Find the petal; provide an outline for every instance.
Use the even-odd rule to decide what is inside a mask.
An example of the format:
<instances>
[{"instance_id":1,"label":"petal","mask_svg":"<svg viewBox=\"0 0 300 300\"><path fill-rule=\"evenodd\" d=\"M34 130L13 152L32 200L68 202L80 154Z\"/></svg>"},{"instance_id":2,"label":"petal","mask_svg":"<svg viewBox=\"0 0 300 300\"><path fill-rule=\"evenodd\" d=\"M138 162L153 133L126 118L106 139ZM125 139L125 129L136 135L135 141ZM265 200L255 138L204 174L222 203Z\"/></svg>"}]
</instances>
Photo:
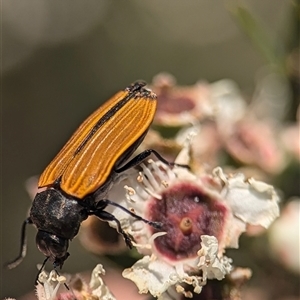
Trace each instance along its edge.
<instances>
[{"instance_id":1,"label":"petal","mask_svg":"<svg viewBox=\"0 0 300 300\"><path fill-rule=\"evenodd\" d=\"M93 270L91 276L90 285L89 283L90 288L92 291L92 295L98 298L99 299L111 300L115 300L116 298L112 295L110 291L103 281L102 277L100 276L105 275L105 271L102 265L98 264Z\"/></svg>"},{"instance_id":2,"label":"petal","mask_svg":"<svg viewBox=\"0 0 300 300\"><path fill-rule=\"evenodd\" d=\"M176 283L178 277L174 268L168 264L162 261L155 260L149 256L144 256L141 260L137 261L132 267L124 270L122 274L125 278L132 280L137 286L140 293L146 293L150 292L154 297L158 297L170 287Z\"/></svg>"},{"instance_id":3,"label":"petal","mask_svg":"<svg viewBox=\"0 0 300 300\"><path fill-rule=\"evenodd\" d=\"M279 206L278 208L279 197L274 188L274 187L265 183L251 178L245 181L245 176L242 174L235 174L230 177L224 174L221 168L217 168L213 171L215 176L219 177L225 184L221 192L221 194L232 209L233 215L245 222L254 225L260 225L266 228L268 228L275 218L279 217Z\"/></svg>"},{"instance_id":4,"label":"petal","mask_svg":"<svg viewBox=\"0 0 300 300\"><path fill-rule=\"evenodd\" d=\"M215 279L222 280L226 274L229 274L232 269L231 263L230 259L224 256L223 255L220 259L217 255L219 251L218 240L214 236L202 235L201 237L202 241L201 244L202 248L198 251L199 259L198 267L202 270L203 274L203 280L205 283L207 279Z\"/></svg>"}]
</instances>

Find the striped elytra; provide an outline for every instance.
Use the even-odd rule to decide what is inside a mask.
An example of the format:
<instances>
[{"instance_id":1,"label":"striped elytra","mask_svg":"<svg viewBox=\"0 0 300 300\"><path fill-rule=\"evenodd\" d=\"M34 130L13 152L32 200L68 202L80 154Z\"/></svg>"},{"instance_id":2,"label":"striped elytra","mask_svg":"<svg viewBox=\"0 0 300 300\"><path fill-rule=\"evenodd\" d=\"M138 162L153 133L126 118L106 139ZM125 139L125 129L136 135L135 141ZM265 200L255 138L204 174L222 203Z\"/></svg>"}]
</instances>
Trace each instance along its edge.
<instances>
[{"instance_id":1,"label":"striped elytra","mask_svg":"<svg viewBox=\"0 0 300 300\"><path fill-rule=\"evenodd\" d=\"M152 122L155 114L157 101L154 93L144 88L145 83L137 82L119 92L101 106L92 114L87 118L72 136L62 149L41 174L38 185L42 187L50 186L59 181L60 187L64 192L78 199L82 199L89 194L94 192L105 183L111 173L114 166L122 161L123 154L129 150L137 148Z\"/></svg>"}]
</instances>

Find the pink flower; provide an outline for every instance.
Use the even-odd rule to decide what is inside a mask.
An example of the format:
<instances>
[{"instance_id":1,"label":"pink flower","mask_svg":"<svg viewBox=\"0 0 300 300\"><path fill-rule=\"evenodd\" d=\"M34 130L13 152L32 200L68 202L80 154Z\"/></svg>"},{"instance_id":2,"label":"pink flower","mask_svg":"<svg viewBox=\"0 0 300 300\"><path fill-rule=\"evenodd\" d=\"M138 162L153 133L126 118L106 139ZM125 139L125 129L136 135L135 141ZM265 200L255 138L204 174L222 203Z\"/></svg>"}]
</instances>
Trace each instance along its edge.
<instances>
[{"instance_id":1,"label":"pink flower","mask_svg":"<svg viewBox=\"0 0 300 300\"><path fill-rule=\"evenodd\" d=\"M154 77L151 88L157 95L159 100L154 123L165 126L180 126L197 122L202 119L212 114L212 104L210 100L210 92L208 83L200 82L190 86L176 86L176 79L171 75L167 73L160 73Z\"/></svg>"}]
</instances>

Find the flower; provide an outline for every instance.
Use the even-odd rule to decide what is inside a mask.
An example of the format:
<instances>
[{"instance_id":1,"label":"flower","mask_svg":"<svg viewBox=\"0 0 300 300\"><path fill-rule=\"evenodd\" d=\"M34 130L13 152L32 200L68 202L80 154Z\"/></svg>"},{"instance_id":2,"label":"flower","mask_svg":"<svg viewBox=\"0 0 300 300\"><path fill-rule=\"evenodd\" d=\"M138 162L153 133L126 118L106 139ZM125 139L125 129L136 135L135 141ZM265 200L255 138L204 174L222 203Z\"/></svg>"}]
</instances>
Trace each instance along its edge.
<instances>
[{"instance_id":1,"label":"flower","mask_svg":"<svg viewBox=\"0 0 300 300\"><path fill-rule=\"evenodd\" d=\"M88 284L82 279L80 275L72 275L61 276L53 269L49 274L43 270L39 276L39 281L36 287L36 293L39 300L50 300L57 299L76 300L74 299L83 300L91 299L98 300L114 300L116 299L111 293L107 287L104 283L101 276L105 275L105 271L102 265L98 264L92 272L91 277L90 283Z\"/></svg>"},{"instance_id":2,"label":"flower","mask_svg":"<svg viewBox=\"0 0 300 300\"><path fill-rule=\"evenodd\" d=\"M211 115L213 111L212 104L210 100L210 94L209 85L204 82L199 82L191 86L176 86L176 79L171 74L165 73L161 73L154 76L151 88L157 95L159 99L157 111L154 122L155 124L170 127L180 126L197 122L201 119L205 118Z\"/></svg>"},{"instance_id":3,"label":"flower","mask_svg":"<svg viewBox=\"0 0 300 300\"><path fill-rule=\"evenodd\" d=\"M286 162L282 147L278 141L278 130L271 121L266 118L260 120L257 115L258 108L256 103L247 104L236 84L232 80L224 79L210 85L212 97L216 110L214 117L219 137L222 142L224 149L234 158L243 164L256 166L270 174L275 174L280 172L285 167Z\"/></svg>"},{"instance_id":4,"label":"flower","mask_svg":"<svg viewBox=\"0 0 300 300\"><path fill-rule=\"evenodd\" d=\"M279 198L274 188L270 185L252 178L246 179L243 174L225 174L220 166L210 172L206 171L196 175L187 168L177 166L171 167L166 165L159 161L150 160L141 165L141 171L132 170L128 172L128 177L120 184L115 186L110 193L109 199L120 199L121 190L125 187L126 197L122 198L120 204L135 213L149 220L163 223L162 227L157 229L136 220L122 211L111 207L110 211L121 221L122 226L134 239L134 244L144 257L138 261L131 267L123 271L123 276L135 282L141 294L149 292L154 296L163 299L173 299L166 296L172 288L186 296L190 296L190 292L186 291L184 284L192 286L195 293L200 293L207 280L214 279L221 280L232 271L231 259L224 255L226 248L238 248L238 241L240 234L246 230L247 225L257 225L267 228L279 214L278 202ZM185 146L179 154L176 160L177 164L188 164L191 158L189 153L191 138L189 138Z\"/></svg>"}]
</instances>

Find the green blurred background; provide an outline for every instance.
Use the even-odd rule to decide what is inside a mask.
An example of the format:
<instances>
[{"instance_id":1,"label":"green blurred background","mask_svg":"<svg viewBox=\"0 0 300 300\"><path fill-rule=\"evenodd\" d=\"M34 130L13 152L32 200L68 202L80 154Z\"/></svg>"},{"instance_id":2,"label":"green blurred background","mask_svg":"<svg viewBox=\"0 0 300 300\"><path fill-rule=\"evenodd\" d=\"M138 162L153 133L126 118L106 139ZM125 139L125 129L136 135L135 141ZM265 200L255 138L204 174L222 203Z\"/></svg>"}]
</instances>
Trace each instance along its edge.
<instances>
[{"instance_id":1,"label":"green blurred background","mask_svg":"<svg viewBox=\"0 0 300 300\"><path fill-rule=\"evenodd\" d=\"M20 227L27 214L31 201L24 187L25 182L29 177L40 173L60 149L77 126L95 109L112 94L138 79L143 79L150 83L154 75L165 70L173 74L181 85L192 84L201 79L211 82L224 78L234 79L246 95L252 95L257 72L270 61L267 54L249 37L233 9L239 3L244 3L245 7L262 25L266 33L277 46L276 52L280 54L291 51L296 32L293 14L297 2L278 0L221 1L197 0L180 1L172 0L129 0L125 1L71 0L2 0L2 7L2 175L1 202L1 257L2 263L14 258L19 250ZM37 271L36 265L45 259L35 246L35 228L28 228L28 255L20 266L12 270L1 270L1 297L18 297L32 290ZM75 239L70 246L71 256L64 265L64 272L77 272L93 268L99 259L86 252Z\"/></svg>"}]
</instances>

